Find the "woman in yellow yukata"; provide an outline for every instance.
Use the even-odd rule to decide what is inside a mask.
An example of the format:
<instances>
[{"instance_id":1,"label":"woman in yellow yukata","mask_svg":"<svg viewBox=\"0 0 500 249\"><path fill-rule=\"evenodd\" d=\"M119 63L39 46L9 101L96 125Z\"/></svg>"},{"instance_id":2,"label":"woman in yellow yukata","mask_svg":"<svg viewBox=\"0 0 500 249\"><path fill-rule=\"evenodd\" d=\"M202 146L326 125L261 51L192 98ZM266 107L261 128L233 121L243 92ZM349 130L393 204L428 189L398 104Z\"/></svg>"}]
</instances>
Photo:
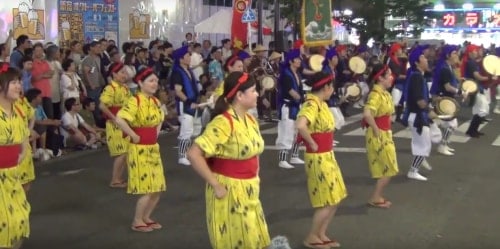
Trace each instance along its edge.
<instances>
[{"instance_id":1,"label":"woman in yellow yukata","mask_svg":"<svg viewBox=\"0 0 500 249\"><path fill-rule=\"evenodd\" d=\"M30 189L31 183L35 178L35 174L33 158L31 145L28 144L26 153L24 157L23 157L19 166L19 180L20 180L24 190L27 192ZM30 139L34 139L38 134L33 130L35 119L34 120L35 110L30 104L25 97L21 95L21 96L15 103L16 108L20 109L24 115L25 121L30 133Z\"/></svg>"},{"instance_id":2,"label":"woman in yellow yukata","mask_svg":"<svg viewBox=\"0 0 500 249\"><path fill-rule=\"evenodd\" d=\"M111 157L114 157L114 160L110 187L115 188L125 188L127 184L123 177L126 167L126 158L129 141L128 137L123 136L123 131L116 125L116 116L118 112L127 102L132 95L127 85L128 79L128 75L123 63L112 63L109 68L109 72L112 78L111 83L106 86L100 96L100 109L106 117L106 136L109 152Z\"/></svg>"},{"instance_id":3,"label":"woman in yellow yukata","mask_svg":"<svg viewBox=\"0 0 500 249\"><path fill-rule=\"evenodd\" d=\"M363 113L363 127L367 127L366 136L367 157L370 171L373 178L378 179L371 197L368 203L369 206L383 208L389 208L392 203L383 197L383 191L385 187L389 182L391 177L398 174L398 168L395 145L393 140L391 126L391 115L396 111L392 103L392 95L387 91L391 86L393 80L389 66L378 64L374 66L369 81L373 88L369 94Z\"/></svg>"},{"instance_id":4,"label":"woman in yellow yukata","mask_svg":"<svg viewBox=\"0 0 500 249\"><path fill-rule=\"evenodd\" d=\"M26 199L25 193L19 179L19 165L22 159L27 156L29 141L28 142L29 132L26 120L26 116L20 108L16 107L15 102L21 97L22 85L20 72L13 68L10 68L8 63L0 63L0 171L0 248L20 248L23 239L28 237L30 232L29 221L30 206Z\"/></svg>"},{"instance_id":5,"label":"woman in yellow yukata","mask_svg":"<svg viewBox=\"0 0 500 249\"><path fill-rule=\"evenodd\" d=\"M160 198L160 192L166 191L166 182L164 174L159 145L157 142L158 137L164 117L160 101L154 95L158 89L158 78L151 68L144 68L138 72L134 79L140 87L140 91L134 96L129 98L127 102L120 110L117 114L115 123L131 138L127 154L128 178L127 193L135 195L142 195L137 202L135 214L132 224L132 230L140 232L150 232L154 230L162 228L161 224L151 219L152 212L154 211Z\"/></svg>"},{"instance_id":6,"label":"woman in yellow yukata","mask_svg":"<svg viewBox=\"0 0 500 249\"><path fill-rule=\"evenodd\" d=\"M224 93L217 100L212 119L202 134L196 140L188 152L188 157L195 171L207 182L205 194L206 198L206 214L208 231L211 245L213 249L244 248L250 248L254 249L267 248L271 243L265 218L261 203L259 199L260 186L259 169L259 155L264 151L264 142L260 132L258 123L247 111L256 106L258 94L255 83L248 74L240 72L233 72L225 78Z\"/></svg>"},{"instance_id":7,"label":"woman in yellow yukata","mask_svg":"<svg viewBox=\"0 0 500 249\"><path fill-rule=\"evenodd\" d=\"M305 167L307 178L308 191L312 207L316 209L315 210L312 220L311 230L303 242L307 248L326 248L339 247L340 245L335 239L329 238L326 234L329 225L337 209L338 204L347 196L347 192L340 169L335 158L333 151L333 132L335 125L333 116L326 102L330 98L334 91L333 82L333 75L319 71L306 81L306 84L311 87L311 93L306 94L306 99L301 108L297 116L296 125L300 135L300 140L303 140L306 147L305 157Z\"/></svg>"}]
</instances>

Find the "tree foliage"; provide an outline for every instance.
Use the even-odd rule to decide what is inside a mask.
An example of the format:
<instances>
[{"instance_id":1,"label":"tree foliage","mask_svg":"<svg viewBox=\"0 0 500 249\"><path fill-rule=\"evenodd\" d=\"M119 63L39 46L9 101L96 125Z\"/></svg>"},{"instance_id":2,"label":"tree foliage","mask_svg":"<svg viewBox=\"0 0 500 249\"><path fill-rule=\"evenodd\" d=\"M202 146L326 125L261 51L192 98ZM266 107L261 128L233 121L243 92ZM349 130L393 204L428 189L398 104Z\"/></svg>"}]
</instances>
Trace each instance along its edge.
<instances>
[{"instance_id":1,"label":"tree foliage","mask_svg":"<svg viewBox=\"0 0 500 249\"><path fill-rule=\"evenodd\" d=\"M430 19L429 13L425 13L425 9L430 8L435 0L343 0L341 5L348 5L352 11L352 15L348 16L341 16L337 18L342 24L349 28L355 28L359 33L361 42L365 43L370 38L381 41L388 39L394 38L402 33L411 33L415 37L419 35L427 24L426 14ZM280 17L297 22L295 27L299 27L301 2L300 0L276 0L281 2ZM394 17L405 17L405 21L389 25L386 25L386 18L392 15ZM256 1L264 1L272 10L275 0L253 0ZM401 26L404 30L391 30L393 25ZM337 2L342 0L332 0L332 6ZM407 27L411 24L411 28Z\"/></svg>"}]
</instances>

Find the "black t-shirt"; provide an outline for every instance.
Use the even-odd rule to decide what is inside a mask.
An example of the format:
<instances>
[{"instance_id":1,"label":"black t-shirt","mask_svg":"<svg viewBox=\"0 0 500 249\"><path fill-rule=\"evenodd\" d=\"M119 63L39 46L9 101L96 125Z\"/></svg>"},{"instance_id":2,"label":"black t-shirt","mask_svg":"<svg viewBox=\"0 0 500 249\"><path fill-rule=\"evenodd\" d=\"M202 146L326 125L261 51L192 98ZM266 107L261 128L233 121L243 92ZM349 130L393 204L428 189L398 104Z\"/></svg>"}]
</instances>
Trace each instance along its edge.
<instances>
[{"instance_id":1,"label":"black t-shirt","mask_svg":"<svg viewBox=\"0 0 500 249\"><path fill-rule=\"evenodd\" d=\"M408 94L406 102L409 111L414 113L421 112L422 110L417 103L421 100L425 100L427 99L425 93L428 97L428 90L426 90L426 83L424 78L422 74L418 72L419 73L412 73L410 76L408 83L409 84L408 88Z\"/></svg>"},{"instance_id":2,"label":"black t-shirt","mask_svg":"<svg viewBox=\"0 0 500 249\"><path fill-rule=\"evenodd\" d=\"M454 93L448 92L445 87L445 85L452 82L453 78L452 72L450 68L446 66L443 66L439 72L438 89L439 87L439 95L442 96L454 97Z\"/></svg>"}]
</instances>

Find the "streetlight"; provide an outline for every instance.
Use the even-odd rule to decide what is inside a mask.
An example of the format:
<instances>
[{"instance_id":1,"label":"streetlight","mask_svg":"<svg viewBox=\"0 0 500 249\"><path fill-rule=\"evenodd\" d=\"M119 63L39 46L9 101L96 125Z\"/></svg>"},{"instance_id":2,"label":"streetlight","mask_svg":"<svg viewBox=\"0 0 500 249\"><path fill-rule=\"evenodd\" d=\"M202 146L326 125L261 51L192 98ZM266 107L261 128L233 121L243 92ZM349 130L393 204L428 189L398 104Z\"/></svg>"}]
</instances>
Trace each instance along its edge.
<instances>
[{"instance_id":1,"label":"streetlight","mask_svg":"<svg viewBox=\"0 0 500 249\"><path fill-rule=\"evenodd\" d=\"M472 3L464 3L462 6L463 9L466 10L472 10L474 7Z\"/></svg>"},{"instance_id":2,"label":"streetlight","mask_svg":"<svg viewBox=\"0 0 500 249\"><path fill-rule=\"evenodd\" d=\"M437 11L441 11L445 10L445 5L441 3L434 5L434 10Z\"/></svg>"}]
</instances>

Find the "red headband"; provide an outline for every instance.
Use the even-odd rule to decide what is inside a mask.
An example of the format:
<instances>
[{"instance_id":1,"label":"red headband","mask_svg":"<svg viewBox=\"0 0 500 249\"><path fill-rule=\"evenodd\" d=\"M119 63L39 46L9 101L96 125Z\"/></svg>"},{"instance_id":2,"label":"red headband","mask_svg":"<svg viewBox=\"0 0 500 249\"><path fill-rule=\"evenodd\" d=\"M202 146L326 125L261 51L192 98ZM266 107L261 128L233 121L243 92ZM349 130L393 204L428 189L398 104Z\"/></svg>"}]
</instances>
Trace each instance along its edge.
<instances>
[{"instance_id":1,"label":"red headband","mask_svg":"<svg viewBox=\"0 0 500 249\"><path fill-rule=\"evenodd\" d=\"M134 77L136 78L134 78L137 83L140 81L144 80L148 75L149 77L149 75L154 73L152 69L150 68L148 68L146 69L139 74Z\"/></svg>"},{"instance_id":2,"label":"red headband","mask_svg":"<svg viewBox=\"0 0 500 249\"><path fill-rule=\"evenodd\" d=\"M115 63L111 69L110 67L110 71L113 73L116 73L120 71L124 66L124 64L120 63L116 63L116 65Z\"/></svg>"},{"instance_id":3,"label":"red headband","mask_svg":"<svg viewBox=\"0 0 500 249\"><path fill-rule=\"evenodd\" d=\"M0 66L0 73L4 73L8 71L9 67L9 64L8 63L4 63L2 66L1 68Z\"/></svg>"},{"instance_id":4,"label":"red headband","mask_svg":"<svg viewBox=\"0 0 500 249\"><path fill-rule=\"evenodd\" d=\"M230 58L227 62L227 66L226 64L227 67L232 66L234 65L235 61L239 59L239 57L235 55L234 56ZM228 68L225 69L228 70Z\"/></svg>"},{"instance_id":5,"label":"red headband","mask_svg":"<svg viewBox=\"0 0 500 249\"><path fill-rule=\"evenodd\" d=\"M313 84L312 88L317 89L321 87L327 83L332 81L334 78L332 74L331 74L325 78L322 79L314 84Z\"/></svg>"},{"instance_id":6,"label":"red headband","mask_svg":"<svg viewBox=\"0 0 500 249\"><path fill-rule=\"evenodd\" d=\"M387 71L388 67L387 63L385 66L384 64L384 67L374 75L373 80L378 80L378 79L383 73Z\"/></svg>"},{"instance_id":7,"label":"red headband","mask_svg":"<svg viewBox=\"0 0 500 249\"><path fill-rule=\"evenodd\" d=\"M239 78L237 83L226 96L226 99L232 98L236 93L239 87L248 80L248 75L247 73L243 73L243 75Z\"/></svg>"}]
</instances>

